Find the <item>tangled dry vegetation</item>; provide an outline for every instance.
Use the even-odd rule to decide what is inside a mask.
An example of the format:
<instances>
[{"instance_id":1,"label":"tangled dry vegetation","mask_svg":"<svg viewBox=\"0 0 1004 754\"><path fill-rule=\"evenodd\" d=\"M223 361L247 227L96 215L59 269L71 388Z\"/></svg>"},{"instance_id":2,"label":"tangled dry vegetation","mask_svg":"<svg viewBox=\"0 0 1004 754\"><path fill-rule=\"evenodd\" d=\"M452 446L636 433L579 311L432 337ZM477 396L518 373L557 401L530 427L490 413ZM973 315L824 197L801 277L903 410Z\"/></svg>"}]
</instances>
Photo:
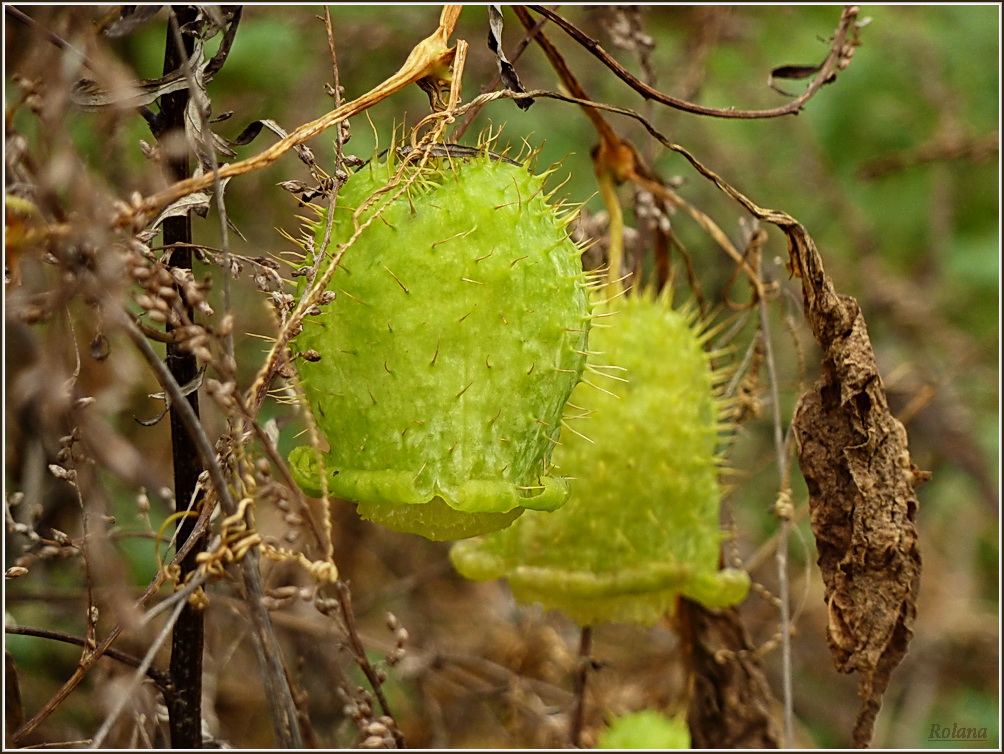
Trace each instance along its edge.
<instances>
[{"instance_id":1,"label":"tangled dry vegetation","mask_svg":"<svg viewBox=\"0 0 1004 754\"><path fill-rule=\"evenodd\" d=\"M699 105L707 54L727 36L730 10L688 9L688 56L674 97L657 89L644 13L629 5L592 13L584 21L537 6L507 6L504 17L479 7L457 27L461 8L407 10L432 33L400 55L398 72L375 84L392 66L380 23L297 9L297 23L327 45L305 51L313 72L267 100L289 110L261 115L254 107L256 92L224 76L244 34L241 6L6 7L5 225L7 740L9 746L379 748L593 747L613 716L648 708L686 719L695 747L814 746L813 720L836 694L844 744L871 742L881 702L913 636L920 572L915 487L928 477L912 463L905 429L889 407L861 306L835 285L806 226L736 190L731 179L667 136L654 107L696 118L763 120L795 114L840 84L867 32L855 5L834 14L820 65L775 67L773 85L807 82L799 96L750 110ZM297 355L287 347L302 322L326 303L318 289L294 296L299 267L287 265L276 227L292 230L303 201L325 206L360 159L347 138L403 111L402 98L424 114L404 127L412 143L460 142L467 127L537 109L590 125L579 153L589 156L601 205L585 209L574 232L593 243L586 265L620 264L627 279L674 286L706 311L734 309L721 337L735 357L728 389L739 440L758 450L734 456L724 523L733 535L722 557L754 577L754 591L742 608L713 610L685 601L658 626L599 625L586 633L563 617L514 603L504 583L467 583L451 570L445 545L363 522L348 503L307 499L293 481L285 460L294 437L311 429L294 396ZM828 655L839 671L856 675L792 689L798 670ZM978 159L997 150L994 142L965 142L944 159ZM655 167L662 155L679 155L693 190ZM645 97L637 111L610 103L622 89ZM159 28L156 55L129 46ZM163 71L140 70L122 61L162 57ZM531 86L519 57L541 51ZM350 40L370 32L373 49L365 60ZM818 556L805 556L806 521L817 538ZM316 116L323 75L327 114Z\"/></svg>"}]
</instances>

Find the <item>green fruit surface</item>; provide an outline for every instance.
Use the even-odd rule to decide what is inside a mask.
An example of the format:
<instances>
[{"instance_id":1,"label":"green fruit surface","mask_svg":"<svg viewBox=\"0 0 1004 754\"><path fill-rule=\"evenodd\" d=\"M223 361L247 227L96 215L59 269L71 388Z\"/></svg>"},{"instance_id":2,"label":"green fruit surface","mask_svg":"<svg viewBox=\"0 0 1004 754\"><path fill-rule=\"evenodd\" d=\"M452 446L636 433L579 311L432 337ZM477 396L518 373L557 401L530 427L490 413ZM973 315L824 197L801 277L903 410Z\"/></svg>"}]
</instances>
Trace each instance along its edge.
<instances>
[{"instance_id":1,"label":"green fruit surface","mask_svg":"<svg viewBox=\"0 0 1004 754\"><path fill-rule=\"evenodd\" d=\"M338 295L320 314L306 318L294 350L316 349L323 358L298 365L303 391L331 449L322 460L312 447L297 448L289 458L295 478L309 494L320 495L323 465L330 494L357 503L360 515L399 530L437 539L461 538L506 527L526 509L554 510L568 499L568 482L550 473L550 454L558 437L563 407L583 371L589 318L587 288L581 268L579 248L568 238L564 222L545 198L542 178L516 165L483 157L466 160L434 160L426 168L407 167L405 178L419 171L416 181L395 198L398 187L378 194L391 180L393 165L372 163L353 175L339 191L329 255L372 219L348 249L328 288ZM324 235L324 219L315 232L319 244Z\"/></svg>"},{"instance_id":2,"label":"green fruit surface","mask_svg":"<svg viewBox=\"0 0 1004 754\"><path fill-rule=\"evenodd\" d=\"M617 301L618 314L603 319L610 327L594 327L590 336L591 362L623 368L624 372L602 370L626 379L625 383L596 375L589 379L609 393L583 382L571 396L569 412L589 415L573 425L591 440L566 432L554 454L555 465L574 482L570 502L554 513L528 513L507 530L455 545L450 554L460 574L479 581L506 576L517 599L561 610L583 625L606 621L654 623L683 595L710 607L731 605L743 600L750 584L745 572L718 569L722 534L719 529L720 494L716 456L719 414L709 360L692 318L670 307L665 299L641 295Z\"/></svg>"},{"instance_id":3,"label":"green fruit surface","mask_svg":"<svg viewBox=\"0 0 1004 754\"><path fill-rule=\"evenodd\" d=\"M662 750L691 748L691 736L685 719L669 717L654 710L642 710L621 716L610 723L609 727L601 731L596 745L596 749L617 749L622 750L635 749Z\"/></svg>"}]
</instances>

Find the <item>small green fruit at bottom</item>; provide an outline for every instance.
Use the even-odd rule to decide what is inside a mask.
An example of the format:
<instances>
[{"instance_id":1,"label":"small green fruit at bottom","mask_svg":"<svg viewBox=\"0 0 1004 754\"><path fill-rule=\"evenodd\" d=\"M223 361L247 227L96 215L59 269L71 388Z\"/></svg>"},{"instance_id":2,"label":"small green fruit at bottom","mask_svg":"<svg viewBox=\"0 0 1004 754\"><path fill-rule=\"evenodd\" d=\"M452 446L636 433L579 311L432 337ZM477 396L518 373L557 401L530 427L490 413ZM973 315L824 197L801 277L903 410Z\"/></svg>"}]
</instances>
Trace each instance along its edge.
<instances>
[{"instance_id":1,"label":"small green fruit at bottom","mask_svg":"<svg viewBox=\"0 0 1004 754\"><path fill-rule=\"evenodd\" d=\"M596 748L601 749L643 749L652 750L685 749L691 748L691 738L689 729L685 720L669 717L653 710L643 710L621 716L615 719L600 733Z\"/></svg>"},{"instance_id":2,"label":"small green fruit at bottom","mask_svg":"<svg viewBox=\"0 0 1004 754\"><path fill-rule=\"evenodd\" d=\"M584 367L589 319L588 285L580 264L581 251L565 232L568 219L549 203L542 176L485 154L471 159L432 159L427 166L408 165L398 181L393 163L369 164L353 175L339 191L329 252L331 256L361 228L327 287L337 295L318 315L308 316L292 347L297 351L317 350L321 360L297 365L303 392L331 450L323 456L312 447L297 447L289 457L293 475L306 492L319 497L323 473L331 495L357 503L359 515L398 530L438 540L458 539L506 527L526 509L555 510L567 500L568 482L552 473L550 458L559 434L563 408ZM325 217L314 230L318 245L325 234Z\"/></svg>"},{"instance_id":3,"label":"small green fruit at bottom","mask_svg":"<svg viewBox=\"0 0 1004 754\"><path fill-rule=\"evenodd\" d=\"M574 482L570 502L555 513L528 513L507 530L452 546L451 559L461 575L478 581L506 577L518 601L559 609L584 626L606 621L654 624L682 595L712 608L741 602L750 587L746 572L718 568L722 534L719 528L720 493L716 452L719 439L721 404L716 397L715 379L700 328L693 315L672 309L667 296L635 295L613 302L619 312L603 320L609 327L594 327L590 337L592 370L621 378L604 380L598 375L575 388L568 410L585 418L574 426L587 436L565 432L554 455L556 466Z\"/></svg>"}]
</instances>

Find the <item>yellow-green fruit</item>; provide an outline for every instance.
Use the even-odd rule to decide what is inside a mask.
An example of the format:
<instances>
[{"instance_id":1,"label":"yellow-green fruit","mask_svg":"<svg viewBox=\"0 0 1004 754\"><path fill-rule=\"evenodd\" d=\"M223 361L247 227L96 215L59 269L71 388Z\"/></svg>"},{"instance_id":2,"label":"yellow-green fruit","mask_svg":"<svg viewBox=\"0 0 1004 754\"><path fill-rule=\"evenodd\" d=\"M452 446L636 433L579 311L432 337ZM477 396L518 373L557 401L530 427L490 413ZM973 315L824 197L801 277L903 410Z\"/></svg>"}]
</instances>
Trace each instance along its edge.
<instances>
[{"instance_id":1,"label":"yellow-green fruit","mask_svg":"<svg viewBox=\"0 0 1004 754\"><path fill-rule=\"evenodd\" d=\"M393 164L370 164L351 177L338 194L329 254L333 254L361 228L328 286L337 296L319 315L307 317L293 349L319 351L321 360L298 365L303 391L331 449L323 459L329 493L358 504L359 515L398 530L438 540L461 538L506 527L526 509L553 510L568 499L568 482L551 474L550 455L557 440L564 406L584 367L589 316L587 285L580 264L581 250L567 237L566 220L547 200L542 178L521 167L483 155L469 159L434 159L427 167L408 166L397 182ZM289 463L297 481L309 494L320 495L322 470L317 450L304 446L293 451ZM323 218L315 231L318 245L326 232Z\"/></svg>"},{"instance_id":2,"label":"yellow-green fruit","mask_svg":"<svg viewBox=\"0 0 1004 754\"><path fill-rule=\"evenodd\" d=\"M739 570L719 570L720 541L718 465L716 461L720 413L711 366L693 317L671 308L666 298L638 295L614 302L620 312L603 320L609 327L594 327L589 340L597 370L621 379L592 378L602 390L584 381L574 390L568 411L587 418L573 425L590 439L565 432L554 455L556 465L573 481L572 499L559 512L527 514L507 530L454 545L450 556L460 574L479 581L505 576L518 600L560 609L583 625L606 621L654 623L683 595L711 607L735 604L747 595L749 577Z\"/></svg>"},{"instance_id":3,"label":"yellow-green fruit","mask_svg":"<svg viewBox=\"0 0 1004 754\"><path fill-rule=\"evenodd\" d=\"M596 745L596 749L617 749L621 750L636 749L661 750L691 748L691 736L686 720L679 718L671 718L654 710L642 710L621 716L612 721L600 734Z\"/></svg>"}]
</instances>

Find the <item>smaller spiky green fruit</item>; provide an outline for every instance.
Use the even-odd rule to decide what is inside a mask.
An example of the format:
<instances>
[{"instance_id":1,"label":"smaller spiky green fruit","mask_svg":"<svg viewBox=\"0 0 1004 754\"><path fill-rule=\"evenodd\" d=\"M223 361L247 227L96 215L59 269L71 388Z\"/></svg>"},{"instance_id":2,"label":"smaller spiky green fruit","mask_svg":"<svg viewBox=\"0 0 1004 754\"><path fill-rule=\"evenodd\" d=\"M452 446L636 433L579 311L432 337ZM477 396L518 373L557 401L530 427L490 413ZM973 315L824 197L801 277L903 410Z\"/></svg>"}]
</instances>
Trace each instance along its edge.
<instances>
[{"instance_id":1,"label":"smaller spiky green fruit","mask_svg":"<svg viewBox=\"0 0 1004 754\"><path fill-rule=\"evenodd\" d=\"M592 370L616 377L597 386L585 381L574 390L568 409L585 420L577 425L590 437L565 432L554 457L557 466L574 481L570 503L554 513L528 513L507 530L453 546L450 557L460 574L477 581L506 577L518 601L559 609L585 626L604 621L652 624L673 607L680 594L712 608L735 604L745 597L750 581L744 571L718 569L722 533L719 528L720 495L717 456L720 404L716 397L714 375L695 316L671 308L667 297L636 295L617 302L621 311L603 320L610 326L593 328L590 338Z\"/></svg>"},{"instance_id":2,"label":"smaller spiky green fruit","mask_svg":"<svg viewBox=\"0 0 1004 754\"><path fill-rule=\"evenodd\" d=\"M608 727L600 733L596 748L625 750L636 749L662 750L691 748L691 736L686 720L681 718L672 718L654 710L643 710L621 716L611 721Z\"/></svg>"},{"instance_id":3,"label":"smaller spiky green fruit","mask_svg":"<svg viewBox=\"0 0 1004 754\"><path fill-rule=\"evenodd\" d=\"M563 408L584 367L589 316L587 284L580 265L581 250L567 237L567 220L547 200L542 179L526 168L484 155L468 159L433 159L428 166L407 165L397 178L394 164L370 164L351 177L338 194L329 255L354 238L328 285L337 297L308 319L293 345L298 351L317 350L322 359L298 365L302 388L331 450L323 457L312 447L297 448L290 457L291 470L304 491L320 496L324 471L330 494L357 503L360 515L389 527L439 540L462 538L506 527L526 509L553 510L568 498L568 482L550 472L550 456L559 434ZM325 219L316 228L317 243L323 239Z\"/></svg>"}]
</instances>

